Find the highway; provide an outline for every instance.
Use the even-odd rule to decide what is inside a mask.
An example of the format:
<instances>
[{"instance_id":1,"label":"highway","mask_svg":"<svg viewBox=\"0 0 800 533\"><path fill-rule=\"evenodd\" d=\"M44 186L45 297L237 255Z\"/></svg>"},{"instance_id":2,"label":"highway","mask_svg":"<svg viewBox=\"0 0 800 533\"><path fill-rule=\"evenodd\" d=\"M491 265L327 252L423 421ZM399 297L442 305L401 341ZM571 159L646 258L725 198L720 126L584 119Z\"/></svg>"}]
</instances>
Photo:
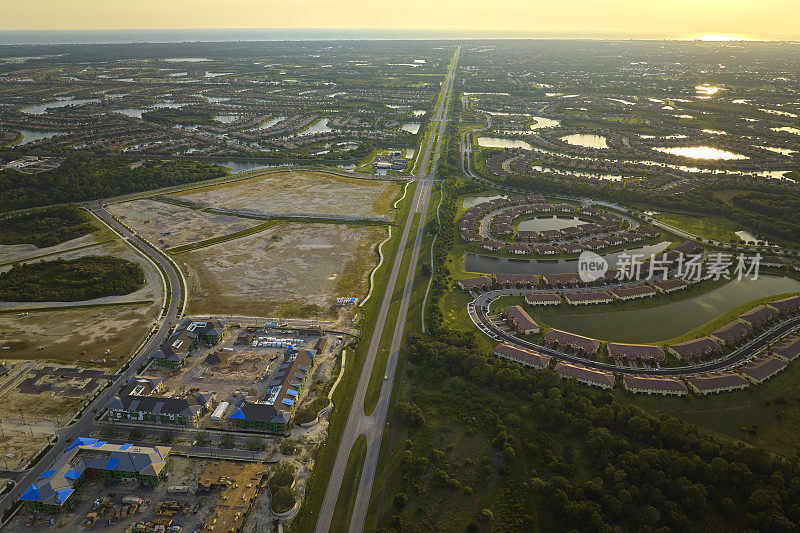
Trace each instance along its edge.
<instances>
[{"instance_id":1,"label":"highway","mask_svg":"<svg viewBox=\"0 0 800 533\"><path fill-rule=\"evenodd\" d=\"M442 95L433 120L433 132L424 148L424 154L415 179L419 182L406 220L385 292L359 380L320 511L315 528L317 533L324 533L329 530L351 448L359 435L364 434L367 439L367 451L350 523L349 531L355 533L363 530L376 470L383 432L389 407L400 345L402 341L415 273L422 242L436 168L441 151L451 98L455 73L460 50L459 46L455 52L448 72L442 85ZM367 416L364 410L364 400L393 297L394 292L415 213L420 213L420 221L414 240L411 259L405 274L405 282L392 340L386 371L386 378L383 382L378 402L373 412ZM430 172L427 171L430 162Z\"/></svg>"},{"instance_id":2,"label":"highway","mask_svg":"<svg viewBox=\"0 0 800 533\"><path fill-rule=\"evenodd\" d=\"M116 375L114 381L89 404L79 419L73 423L57 430L58 441L55 446L20 478L12 490L0 498L0 508L4 511L17 501L20 495L62 454L75 438L90 435L94 427L94 416L103 410L113 396L117 394L126 382L137 374L137 369L145 363L149 354L157 348L167 337L172 327L178 320L183 311L179 308L183 299L181 277L169 260L148 243L135 235L115 220L102 206L99 201L84 204L87 209L132 246L136 246L142 254L162 267L167 276L168 281L167 288L170 298L156 331L125 371Z\"/></svg>"}]
</instances>

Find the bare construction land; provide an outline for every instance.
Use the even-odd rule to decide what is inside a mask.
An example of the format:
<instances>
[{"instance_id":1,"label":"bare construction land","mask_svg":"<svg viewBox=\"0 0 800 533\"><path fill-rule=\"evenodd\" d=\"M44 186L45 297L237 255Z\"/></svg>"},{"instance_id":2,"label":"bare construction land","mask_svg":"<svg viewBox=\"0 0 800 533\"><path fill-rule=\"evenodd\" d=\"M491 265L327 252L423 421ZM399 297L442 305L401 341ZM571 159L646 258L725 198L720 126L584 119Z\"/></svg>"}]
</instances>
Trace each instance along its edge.
<instances>
[{"instance_id":1,"label":"bare construction land","mask_svg":"<svg viewBox=\"0 0 800 533\"><path fill-rule=\"evenodd\" d=\"M182 254L176 259L187 276L189 287L189 312L193 314L223 315L227 314L261 316L336 317L335 298L340 297L363 297L368 289L368 275L378 260L374 246L386 236L386 227L312 223L285 223L266 231Z\"/></svg>"},{"instance_id":2,"label":"bare construction land","mask_svg":"<svg viewBox=\"0 0 800 533\"><path fill-rule=\"evenodd\" d=\"M329 215L376 216L389 215L393 201L400 194L402 183L394 181L366 180L308 171L288 171L271 173L228 185L218 185L195 189L180 195L181 199L229 209L249 209L270 213L299 213Z\"/></svg>"},{"instance_id":3,"label":"bare construction land","mask_svg":"<svg viewBox=\"0 0 800 533\"><path fill-rule=\"evenodd\" d=\"M143 199L109 205L108 210L111 214L151 242L163 249L185 245L246 230L261 223L259 220L217 214L147 199Z\"/></svg>"},{"instance_id":4,"label":"bare construction land","mask_svg":"<svg viewBox=\"0 0 800 533\"><path fill-rule=\"evenodd\" d=\"M83 249L92 250L96 249L95 245L112 240L116 237L108 229L100 229L98 223L98 231L73 239L64 242L54 246L40 248L32 244L0 245L0 265L5 265L12 262L23 261L40 258L47 260L57 257L57 254L70 250Z\"/></svg>"},{"instance_id":5,"label":"bare construction land","mask_svg":"<svg viewBox=\"0 0 800 533\"><path fill-rule=\"evenodd\" d=\"M108 307L67 309L0 314L0 347L5 348L1 351L3 359L33 359L86 364L99 367L114 368L132 354L154 325L160 307L158 303L147 305L124 305Z\"/></svg>"}]
</instances>

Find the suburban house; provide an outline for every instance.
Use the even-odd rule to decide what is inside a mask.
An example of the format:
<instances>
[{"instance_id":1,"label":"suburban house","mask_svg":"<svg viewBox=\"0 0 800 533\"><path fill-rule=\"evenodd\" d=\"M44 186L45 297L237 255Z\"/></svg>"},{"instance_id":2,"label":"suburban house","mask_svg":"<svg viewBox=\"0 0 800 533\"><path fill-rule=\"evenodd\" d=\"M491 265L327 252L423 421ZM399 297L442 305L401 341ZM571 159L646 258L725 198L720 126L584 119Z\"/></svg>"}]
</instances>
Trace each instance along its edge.
<instances>
[{"instance_id":1,"label":"suburban house","mask_svg":"<svg viewBox=\"0 0 800 533\"><path fill-rule=\"evenodd\" d=\"M694 340L673 344L668 347L668 352L672 354L679 359L695 359L714 355L720 353L721 349L718 341L713 340L708 337L702 337Z\"/></svg>"},{"instance_id":2,"label":"suburban house","mask_svg":"<svg viewBox=\"0 0 800 533\"><path fill-rule=\"evenodd\" d=\"M574 378L578 381L587 385L594 386L604 389L611 389L614 385L615 379L613 373L589 368L581 365L558 362L555 367L555 371L564 379Z\"/></svg>"},{"instance_id":3,"label":"suburban house","mask_svg":"<svg viewBox=\"0 0 800 533\"><path fill-rule=\"evenodd\" d=\"M594 304L609 303L614 300L609 292L597 290L592 291L578 291L568 292L564 294L565 301L571 305L587 305Z\"/></svg>"},{"instance_id":4,"label":"suburban house","mask_svg":"<svg viewBox=\"0 0 800 533\"><path fill-rule=\"evenodd\" d=\"M600 341L586 337L555 329L550 329L545 334L544 339L544 343L559 350L571 350L588 355L596 354L600 347Z\"/></svg>"},{"instance_id":5,"label":"suburban house","mask_svg":"<svg viewBox=\"0 0 800 533\"><path fill-rule=\"evenodd\" d=\"M75 491L89 475L109 480L136 480L145 485L156 485L161 478L171 451L171 447L159 446L149 447L130 444L111 444L94 438L78 437L57 460L51 468L42 473L34 484L27 488L20 498L29 510L38 510L53 514L58 514L68 511L75 503Z\"/></svg>"},{"instance_id":6,"label":"suburban house","mask_svg":"<svg viewBox=\"0 0 800 533\"><path fill-rule=\"evenodd\" d=\"M721 344L727 346L734 346L739 344L751 335L753 330L752 326L748 323L742 321L736 320L712 332L709 337Z\"/></svg>"},{"instance_id":7,"label":"suburban house","mask_svg":"<svg viewBox=\"0 0 800 533\"><path fill-rule=\"evenodd\" d=\"M771 351L772 355L787 362L791 362L797 358L800 354L800 336L794 335L783 339L771 347Z\"/></svg>"},{"instance_id":8,"label":"suburban house","mask_svg":"<svg viewBox=\"0 0 800 533\"><path fill-rule=\"evenodd\" d=\"M556 293L550 293L532 292L525 295L525 300L528 305L537 306L560 305L562 302L560 295Z\"/></svg>"},{"instance_id":9,"label":"suburban house","mask_svg":"<svg viewBox=\"0 0 800 533\"><path fill-rule=\"evenodd\" d=\"M504 309L503 315L510 325L520 334L527 335L539 333L541 329L538 323L520 306L509 306Z\"/></svg>"},{"instance_id":10,"label":"suburban house","mask_svg":"<svg viewBox=\"0 0 800 533\"><path fill-rule=\"evenodd\" d=\"M609 356L613 359L626 359L630 361L635 361L656 363L660 363L664 361L665 355L663 349L659 346L613 343L607 343Z\"/></svg>"},{"instance_id":11,"label":"suburban house","mask_svg":"<svg viewBox=\"0 0 800 533\"><path fill-rule=\"evenodd\" d=\"M687 387L680 379L674 378L647 376L636 376L627 374L623 376L623 384L626 390L636 393L642 393L650 395L679 396L683 396L687 395L688 391Z\"/></svg>"},{"instance_id":12,"label":"suburban house","mask_svg":"<svg viewBox=\"0 0 800 533\"><path fill-rule=\"evenodd\" d=\"M743 389L749 386L748 380L738 374L727 372L719 372L705 374L688 376L687 381L692 390L699 394L708 394L724 392Z\"/></svg>"},{"instance_id":13,"label":"suburban house","mask_svg":"<svg viewBox=\"0 0 800 533\"><path fill-rule=\"evenodd\" d=\"M656 295L656 291L652 288L646 285L638 285L636 286L627 286L614 288L609 291L614 297L620 300L625 301L641 298L651 297Z\"/></svg>"},{"instance_id":14,"label":"suburban house","mask_svg":"<svg viewBox=\"0 0 800 533\"><path fill-rule=\"evenodd\" d=\"M770 306L760 305L753 309L744 313L739 316L739 320L747 323L754 329L762 328L777 319L779 315L779 311Z\"/></svg>"},{"instance_id":15,"label":"suburban house","mask_svg":"<svg viewBox=\"0 0 800 533\"><path fill-rule=\"evenodd\" d=\"M540 354L536 352L518 347L508 343L502 343L497 345L493 352L495 356L515 362L519 363L525 366L540 368L546 368L549 364L551 357L547 355Z\"/></svg>"},{"instance_id":16,"label":"suburban house","mask_svg":"<svg viewBox=\"0 0 800 533\"><path fill-rule=\"evenodd\" d=\"M464 290L470 292L474 290L486 290L491 289L493 284L491 279L486 276L478 276L480 277L467 278L458 280L457 284Z\"/></svg>"},{"instance_id":17,"label":"suburban house","mask_svg":"<svg viewBox=\"0 0 800 533\"><path fill-rule=\"evenodd\" d=\"M777 358L768 356L755 359L743 365L739 369L743 376L753 383L760 384L783 370L788 366L787 362Z\"/></svg>"},{"instance_id":18,"label":"suburban house","mask_svg":"<svg viewBox=\"0 0 800 533\"><path fill-rule=\"evenodd\" d=\"M673 278L661 281L656 281L651 283L654 288L660 292L665 294L673 292L687 287L687 283L683 280L678 278Z\"/></svg>"},{"instance_id":19,"label":"suburban house","mask_svg":"<svg viewBox=\"0 0 800 533\"><path fill-rule=\"evenodd\" d=\"M800 310L800 296L794 296L771 302L767 305L780 312L781 315L787 316L797 314Z\"/></svg>"}]
</instances>

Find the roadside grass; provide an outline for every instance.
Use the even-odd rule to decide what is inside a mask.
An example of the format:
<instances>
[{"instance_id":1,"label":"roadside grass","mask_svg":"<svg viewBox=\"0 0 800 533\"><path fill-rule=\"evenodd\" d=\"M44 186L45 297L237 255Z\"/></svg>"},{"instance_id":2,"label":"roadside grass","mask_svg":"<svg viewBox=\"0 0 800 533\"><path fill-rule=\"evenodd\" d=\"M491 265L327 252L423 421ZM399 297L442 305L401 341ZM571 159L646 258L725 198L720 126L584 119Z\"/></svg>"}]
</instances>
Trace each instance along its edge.
<instances>
[{"instance_id":1,"label":"roadside grass","mask_svg":"<svg viewBox=\"0 0 800 533\"><path fill-rule=\"evenodd\" d=\"M261 232L274 227L280 224L281 220L270 220L262 224L243 230L237 232L208 239L172 248L166 251L171 255L175 255L229 241Z\"/></svg>"},{"instance_id":2,"label":"roadside grass","mask_svg":"<svg viewBox=\"0 0 800 533\"><path fill-rule=\"evenodd\" d=\"M392 295L392 302L389 308L384 328L380 335L380 340L375 361L369 381L364 401L364 410L367 415L371 414L378 401L384 380L385 373L398 316L405 285L405 278L404 273L408 272L414 245L414 238L418 229L421 217L420 213L414 213L411 227L402 258L398 277Z\"/></svg>"},{"instance_id":3,"label":"roadside grass","mask_svg":"<svg viewBox=\"0 0 800 533\"><path fill-rule=\"evenodd\" d=\"M686 214L670 212L660 212L653 217L658 220L672 226L703 238L715 240L727 243L740 243L744 244L734 232L745 229L743 225L735 222L725 217L718 215L710 215Z\"/></svg>"},{"instance_id":4,"label":"roadside grass","mask_svg":"<svg viewBox=\"0 0 800 533\"><path fill-rule=\"evenodd\" d=\"M332 517L329 532L334 533L345 533L349 530L352 514L365 461L367 448L366 436L362 433L356 439L351 450L343 476L342 483Z\"/></svg>"},{"instance_id":5,"label":"roadside grass","mask_svg":"<svg viewBox=\"0 0 800 533\"><path fill-rule=\"evenodd\" d=\"M637 395L616 388L612 393L617 400L635 404L654 415L666 413L697 425L712 434L725 436L765 448L769 451L789 457L794 455L800 448L800 366L795 362L782 372L764 383L739 391L703 396L692 395L684 398L674 398Z\"/></svg>"},{"instance_id":6,"label":"roadside grass","mask_svg":"<svg viewBox=\"0 0 800 533\"><path fill-rule=\"evenodd\" d=\"M361 334L360 339L348 349L347 369L332 398L333 406L329 415L328 436L323 445L315 451L315 466L307 482L301 511L292 522L291 531L296 532L313 531L324 497L330 475L353 400L355 390L361 374L370 337L375 334L375 323L387 285L392 265L398 252L401 231L396 231L384 247L384 262L375 274L374 296L362 307L360 315L364 318L360 326ZM407 190L406 197L398 204L397 227L401 228L407 217L412 204L417 183L412 181Z\"/></svg>"}]
</instances>

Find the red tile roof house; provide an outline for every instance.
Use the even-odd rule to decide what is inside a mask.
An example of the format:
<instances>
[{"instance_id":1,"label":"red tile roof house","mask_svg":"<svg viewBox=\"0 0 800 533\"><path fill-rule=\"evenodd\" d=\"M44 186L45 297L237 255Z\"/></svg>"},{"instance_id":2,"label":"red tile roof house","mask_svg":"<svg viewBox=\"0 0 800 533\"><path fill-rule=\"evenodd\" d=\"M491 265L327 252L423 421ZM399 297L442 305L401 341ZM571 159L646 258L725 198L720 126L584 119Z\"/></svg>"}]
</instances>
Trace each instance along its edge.
<instances>
[{"instance_id":1,"label":"red tile roof house","mask_svg":"<svg viewBox=\"0 0 800 533\"><path fill-rule=\"evenodd\" d=\"M604 389L611 389L614 385L615 380L613 373L588 368L580 365L558 362L554 369L565 379L574 378L578 381L587 385L594 386Z\"/></svg>"},{"instance_id":2,"label":"red tile roof house","mask_svg":"<svg viewBox=\"0 0 800 533\"><path fill-rule=\"evenodd\" d=\"M493 282L489 277L485 276L480 276L478 277L468 278L462 279L457 281L457 283L462 289L466 291L481 290L487 290L492 288Z\"/></svg>"},{"instance_id":3,"label":"red tile roof house","mask_svg":"<svg viewBox=\"0 0 800 533\"><path fill-rule=\"evenodd\" d=\"M576 291L565 293L564 297L566 302L571 305L585 305L594 304L609 303L613 301L612 295L605 291Z\"/></svg>"},{"instance_id":4,"label":"red tile roof house","mask_svg":"<svg viewBox=\"0 0 800 533\"><path fill-rule=\"evenodd\" d=\"M756 384L760 384L783 370L787 367L788 363L779 359L772 357L762 357L753 360L740 367L739 370L745 378Z\"/></svg>"},{"instance_id":5,"label":"red tile roof house","mask_svg":"<svg viewBox=\"0 0 800 533\"><path fill-rule=\"evenodd\" d=\"M654 289L646 285L638 285L636 286L632 286L618 287L610 290L609 292L616 298L624 301L655 296L656 292Z\"/></svg>"},{"instance_id":6,"label":"red tile roof house","mask_svg":"<svg viewBox=\"0 0 800 533\"><path fill-rule=\"evenodd\" d=\"M567 349L582 353L587 355L596 354L600 346L600 341L586 337L581 336L555 329L550 329L545 333L544 340L545 343L562 351Z\"/></svg>"},{"instance_id":7,"label":"red tile roof house","mask_svg":"<svg viewBox=\"0 0 800 533\"><path fill-rule=\"evenodd\" d=\"M713 340L708 337L703 337L693 340L668 346L668 352L672 354L677 358L682 360L689 359L694 359L716 355L721 352L721 348L718 342Z\"/></svg>"},{"instance_id":8,"label":"red tile roof house","mask_svg":"<svg viewBox=\"0 0 800 533\"><path fill-rule=\"evenodd\" d=\"M752 335L753 330L751 325L745 322L739 321L738 319L716 330L709 335L711 339L715 340L721 344L727 346L734 346L739 344L751 335Z\"/></svg>"},{"instance_id":9,"label":"red tile roof house","mask_svg":"<svg viewBox=\"0 0 800 533\"><path fill-rule=\"evenodd\" d=\"M627 374L623 376L623 384L625 389L635 393L640 393L658 395L684 396L688 394L688 390L685 384L681 380L674 378L667 378L643 376L636 376Z\"/></svg>"},{"instance_id":10,"label":"red tile roof house","mask_svg":"<svg viewBox=\"0 0 800 533\"><path fill-rule=\"evenodd\" d=\"M687 380L689 387L697 393L702 395L743 389L749 386L748 380L738 374L727 372L720 372L689 376Z\"/></svg>"},{"instance_id":11,"label":"red tile roof house","mask_svg":"<svg viewBox=\"0 0 800 533\"><path fill-rule=\"evenodd\" d=\"M509 323L518 333L526 335L535 334L541 331L539 324L535 322L521 306L509 306L504 309L503 315Z\"/></svg>"},{"instance_id":12,"label":"red tile roof house","mask_svg":"<svg viewBox=\"0 0 800 533\"><path fill-rule=\"evenodd\" d=\"M771 323L777 319L780 313L774 308L762 305L759 305L753 309L744 313L739 316L739 320L747 323L755 329L761 328Z\"/></svg>"},{"instance_id":13,"label":"red tile roof house","mask_svg":"<svg viewBox=\"0 0 800 533\"><path fill-rule=\"evenodd\" d=\"M771 351L772 355L787 362L793 362L800 354L800 336L794 335L783 339L771 347Z\"/></svg>"},{"instance_id":14,"label":"red tile roof house","mask_svg":"<svg viewBox=\"0 0 800 533\"><path fill-rule=\"evenodd\" d=\"M551 357L528 350L506 343L502 343L497 345L494 351L494 355L498 357L522 364L522 365L541 369L546 368L549 364Z\"/></svg>"},{"instance_id":15,"label":"red tile roof house","mask_svg":"<svg viewBox=\"0 0 800 533\"><path fill-rule=\"evenodd\" d=\"M498 285L505 288L530 287L536 286L538 284L539 278L537 274L496 274L495 277Z\"/></svg>"},{"instance_id":16,"label":"red tile roof house","mask_svg":"<svg viewBox=\"0 0 800 533\"><path fill-rule=\"evenodd\" d=\"M783 315L793 315L800 312L800 296L794 296L772 302L767 305L778 311Z\"/></svg>"},{"instance_id":17,"label":"red tile roof house","mask_svg":"<svg viewBox=\"0 0 800 533\"><path fill-rule=\"evenodd\" d=\"M664 361L665 356L663 348L658 346L614 343L607 343L609 356L615 359L619 359L623 358L629 360L656 362L660 363Z\"/></svg>"},{"instance_id":18,"label":"red tile roof house","mask_svg":"<svg viewBox=\"0 0 800 533\"><path fill-rule=\"evenodd\" d=\"M525 299L526 303L533 306L537 306L560 305L562 302L560 295L556 293L550 293L532 292L525 295Z\"/></svg>"},{"instance_id":19,"label":"red tile roof house","mask_svg":"<svg viewBox=\"0 0 800 533\"><path fill-rule=\"evenodd\" d=\"M687 287L687 284L683 279L673 278L662 281L657 281L652 283L653 287L660 292L665 294L673 292Z\"/></svg>"}]
</instances>

